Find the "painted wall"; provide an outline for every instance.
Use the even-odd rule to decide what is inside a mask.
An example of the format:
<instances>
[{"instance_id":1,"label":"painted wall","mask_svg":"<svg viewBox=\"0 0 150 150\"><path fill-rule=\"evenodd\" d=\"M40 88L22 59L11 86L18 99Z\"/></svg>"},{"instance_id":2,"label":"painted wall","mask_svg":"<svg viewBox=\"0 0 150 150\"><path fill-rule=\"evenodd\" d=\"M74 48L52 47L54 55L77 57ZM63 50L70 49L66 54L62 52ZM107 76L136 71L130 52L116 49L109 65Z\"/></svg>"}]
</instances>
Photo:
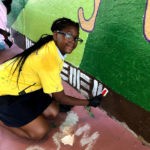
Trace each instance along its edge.
<instances>
[{"instance_id":1,"label":"painted wall","mask_svg":"<svg viewBox=\"0 0 150 150\"><path fill-rule=\"evenodd\" d=\"M96 0L90 1L80 0L76 1L70 0L59 0L55 1L49 0L23 0L25 1L13 0L13 9L9 17L9 24L16 30L25 35L35 42L41 35L46 33L51 34L50 27L52 23L56 18L63 17L67 17L80 22L81 27L80 36L84 39L84 43L76 48L76 50L65 60L96 78L116 92L124 96L127 100L136 104L146 110L150 111L150 81L149 83L150 75L150 46L148 41L150 40L150 29L148 28L150 24L150 15L149 0L117 0Z\"/></svg>"}]
</instances>

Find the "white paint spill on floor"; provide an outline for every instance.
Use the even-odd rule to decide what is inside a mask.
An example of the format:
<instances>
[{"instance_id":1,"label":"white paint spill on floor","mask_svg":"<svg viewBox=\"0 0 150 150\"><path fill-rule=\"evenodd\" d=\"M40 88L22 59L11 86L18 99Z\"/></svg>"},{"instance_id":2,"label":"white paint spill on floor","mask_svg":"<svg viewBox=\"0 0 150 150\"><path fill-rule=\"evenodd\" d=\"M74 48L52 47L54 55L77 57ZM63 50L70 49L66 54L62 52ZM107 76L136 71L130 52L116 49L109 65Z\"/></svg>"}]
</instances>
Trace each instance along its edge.
<instances>
[{"instance_id":1,"label":"white paint spill on floor","mask_svg":"<svg viewBox=\"0 0 150 150\"><path fill-rule=\"evenodd\" d=\"M61 141L64 145L68 145L73 146L74 140L74 134L72 135L68 135L62 138Z\"/></svg>"},{"instance_id":2,"label":"white paint spill on floor","mask_svg":"<svg viewBox=\"0 0 150 150\"><path fill-rule=\"evenodd\" d=\"M90 130L90 128L89 124L85 124L85 125L79 128L75 133L75 135L79 136L83 133L89 130Z\"/></svg>"},{"instance_id":3,"label":"white paint spill on floor","mask_svg":"<svg viewBox=\"0 0 150 150\"><path fill-rule=\"evenodd\" d=\"M60 139L61 141L61 136L60 132L56 132L52 137L53 140L57 147L57 149L55 150L60 150L61 146L61 142Z\"/></svg>"},{"instance_id":4,"label":"white paint spill on floor","mask_svg":"<svg viewBox=\"0 0 150 150\"><path fill-rule=\"evenodd\" d=\"M69 112L68 112L67 116L64 122L60 125L59 130L60 128L60 131L55 133L52 138L53 138L53 140L57 147L57 150L60 150L61 146L61 141L63 144L67 144L72 146L74 142L74 134L77 122L79 121L79 117L78 116L75 112L71 111ZM70 138L70 139L66 141L66 140L69 136Z\"/></svg>"},{"instance_id":5,"label":"white paint spill on floor","mask_svg":"<svg viewBox=\"0 0 150 150\"><path fill-rule=\"evenodd\" d=\"M94 145L95 142L96 144L96 141L100 135L98 132L94 132L90 137L85 133L82 138L81 137L80 143L82 147L86 145L87 145L86 149L84 150L92 150L92 149Z\"/></svg>"},{"instance_id":6,"label":"white paint spill on floor","mask_svg":"<svg viewBox=\"0 0 150 150\"><path fill-rule=\"evenodd\" d=\"M36 146L31 146L26 148L26 150L46 150L41 147L34 145Z\"/></svg>"},{"instance_id":7,"label":"white paint spill on floor","mask_svg":"<svg viewBox=\"0 0 150 150\"><path fill-rule=\"evenodd\" d=\"M83 135L80 140L80 144L82 148L83 147L86 146L85 150L92 150L93 147L97 140L100 135L99 132L95 132L90 135L90 132L89 132L91 128L89 124L86 124L82 126L77 129L76 130L77 121L78 123L78 118L77 114L72 111L70 111L67 116L64 122L59 126L60 131L55 133L52 138L57 147L57 150L60 150L61 148L61 143L65 144L63 145L68 145L73 146L75 136L79 136L83 134Z\"/></svg>"},{"instance_id":8,"label":"white paint spill on floor","mask_svg":"<svg viewBox=\"0 0 150 150\"><path fill-rule=\"evenodd\" d=\"M60 129L61 132L65 132L63 131L67 129L68 131L68 128L75 126L79 120L79 118L77 114L75 112L71 111L69 112L68 113L68 114L64 122L61 124Z\"/></svg>"},{"instance_id":9,"label":"white paint spill on floor","mask_svg":"<svg viewBox=\"0 0 150 150\"><path fill-rule=\"evenodd\" d=\"M92 149L94 145L94 144L98 138L100 134L98 132L94 132L91 136L89 136L89 132L91 127L90 128L89 124L85 124L85 125L79 128L75 133L76 136L81 136L79 135L83 134L82 139L81 137L80 143L82 147L86 145L87 145L86 149L84 150L92 150Z\"/></svg>"}]
</instances>

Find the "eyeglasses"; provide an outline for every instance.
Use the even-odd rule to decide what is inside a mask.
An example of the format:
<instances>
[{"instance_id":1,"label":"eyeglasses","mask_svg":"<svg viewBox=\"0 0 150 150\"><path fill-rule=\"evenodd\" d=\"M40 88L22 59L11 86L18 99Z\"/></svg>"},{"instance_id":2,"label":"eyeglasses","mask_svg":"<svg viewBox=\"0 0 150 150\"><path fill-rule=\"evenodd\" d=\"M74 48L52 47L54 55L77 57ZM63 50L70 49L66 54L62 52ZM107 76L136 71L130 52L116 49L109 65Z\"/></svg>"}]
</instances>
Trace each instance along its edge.
<instances>
[{"instance_id":1,"label":"eyeglasses","mask_svg":"<svg viewBox=\"0 0 150 150\"><path fill-rule=\"evenodd\" d=\"M74 36L70 33L68 33L61 31L55 31L58 33L64 35L65 39L70 40L75 40L73 41L77 43L78 42L82 43L83 41L81 38L77 37L72 37Z\"/></svg>"}]
</instances>

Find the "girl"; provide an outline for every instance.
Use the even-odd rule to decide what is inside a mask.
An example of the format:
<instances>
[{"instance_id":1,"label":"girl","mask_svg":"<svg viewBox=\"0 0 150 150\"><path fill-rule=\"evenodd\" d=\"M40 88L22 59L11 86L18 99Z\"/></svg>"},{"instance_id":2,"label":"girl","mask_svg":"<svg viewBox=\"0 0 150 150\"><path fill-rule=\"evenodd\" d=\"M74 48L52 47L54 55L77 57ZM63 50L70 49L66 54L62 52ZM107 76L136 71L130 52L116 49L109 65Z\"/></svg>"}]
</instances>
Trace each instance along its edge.
<instances>
[{"instance_id":1,"label":"girl","mask_svg":"<svg viewBox=\"0 0 150 150\"><path fill-rule=\"evenodd\" d=\"M56 117L59 111L59 104L65 104L74 106L76 105L85 106L87 105L96 107L100 105L101 95L88 100L84 100L65 95L62 84L60 73L62 69L65 55L71 53L77 46L78 42L82 42L82 39L79 38L79 24L67 18L60 18L53 22L51 29L53 35L48 35L42 38L34 45L28 49L21 53L17 55L13 58L0 65L0 115L0 119L6 126L9 130L20 136L25 137L29 139L40 139L44 137L49 132L50 128L48 123L45 117Z\"/></svg>"}]
</instances>

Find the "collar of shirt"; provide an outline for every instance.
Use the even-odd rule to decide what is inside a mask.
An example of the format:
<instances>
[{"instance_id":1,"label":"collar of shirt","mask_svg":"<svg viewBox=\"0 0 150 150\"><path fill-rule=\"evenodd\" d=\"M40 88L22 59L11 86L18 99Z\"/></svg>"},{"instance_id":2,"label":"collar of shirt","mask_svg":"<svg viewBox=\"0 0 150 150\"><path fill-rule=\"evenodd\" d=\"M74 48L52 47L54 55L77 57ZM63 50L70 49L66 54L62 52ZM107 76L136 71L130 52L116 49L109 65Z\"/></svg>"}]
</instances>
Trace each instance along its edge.
<instances>
[{"instance_id":1,"label":"collar of shirt","mask_svg":"<svg viewBox=\"0 0 150 150\"><path fill-rule=\"evenodd\" d=\"M61 59L64 60L66 57L66 55L62 55L59 49L57 47L57 50Z\"/></svg>"}]
</instances>

